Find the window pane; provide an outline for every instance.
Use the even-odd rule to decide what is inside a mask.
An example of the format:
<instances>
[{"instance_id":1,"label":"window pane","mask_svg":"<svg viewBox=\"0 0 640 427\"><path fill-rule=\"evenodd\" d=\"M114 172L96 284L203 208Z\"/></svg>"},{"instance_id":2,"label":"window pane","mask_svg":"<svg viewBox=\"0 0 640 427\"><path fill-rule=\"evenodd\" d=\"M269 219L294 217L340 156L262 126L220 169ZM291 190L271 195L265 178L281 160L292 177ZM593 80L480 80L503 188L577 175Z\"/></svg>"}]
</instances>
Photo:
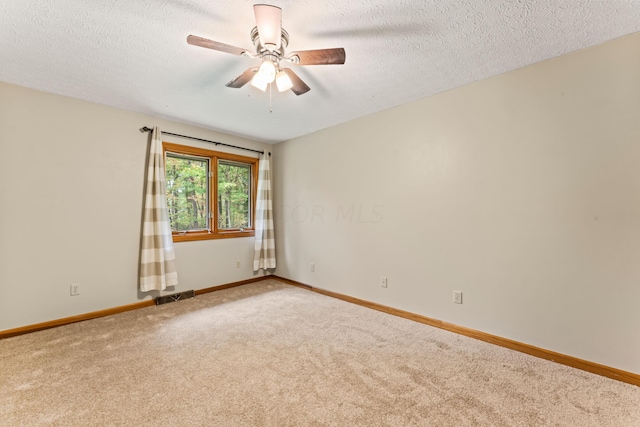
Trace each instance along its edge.
<instances>
[{"instance_id":1,"label":"window pane","mask_svg":"<svg viewBox=\"0 0 640 427\"><path fill-rule=\"evenodd\" d=\"M224 161L219 161L218 168L218 225L219 229L250 228L250 195L251 165Z\"/></svg>"},{"instance_id":2,"label":"window pane","mask_svg":"<svg viewBox=\"0 0 640 427\"><path fill-rule=\"evenodd\" d=\"M196 158L167 153L165 165L166 169L166 182L167 204L172 231L204 230L209 229L208 218L208 184L207 171L209 170L208 159Z\"/></svg>"}]
</instances>

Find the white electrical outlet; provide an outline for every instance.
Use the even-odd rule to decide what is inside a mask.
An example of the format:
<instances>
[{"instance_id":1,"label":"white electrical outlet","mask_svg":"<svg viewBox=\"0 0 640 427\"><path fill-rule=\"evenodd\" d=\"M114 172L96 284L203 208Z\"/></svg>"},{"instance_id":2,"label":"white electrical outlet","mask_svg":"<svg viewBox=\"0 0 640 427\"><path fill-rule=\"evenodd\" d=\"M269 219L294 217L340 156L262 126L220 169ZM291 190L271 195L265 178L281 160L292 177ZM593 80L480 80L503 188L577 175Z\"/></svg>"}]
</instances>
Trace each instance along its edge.
<instances>
[{"instance_id":1,"label":"white electrical outlet","mask_svg":"<svg viewBox=\"0 0 640 427\"><path fill-rule=\"evenodd\" d=\"M384 288L387 288L387 277L380 277L380 286Z\"/></svg>"},{"instance_id":2,"label":"white electrical outlet","mask_svg":"<svg viewBox=\"0 0 640 427\"><path fill-rule=\"evenodd\" d=\"M76 296L80 294L80 284L71 284L70 287L70 295L72 296Z\"/></svg>"},{"instance_id":3,"label":"white electrical outlet","mask_svg":"<svg viewBox=\"0 0 640 427\"><path fill-rule=\"evenodd\" d=\"M236 268L240 268L241 267L241 263L240 261L236 261Z\"/></svg>"},{"instance_id":4,"label":"white electrical outlet","mask_svg":"<svg viewBox=\"0 0 640 427\"><path fill-rule=\"evenodd\" d=\"M315 263L311 263L310 266L310 272L315 272Z\"/></svg>"},{"instance_id":5,"label":"white electrical outlet","mask_svg":"<svg viewBox=\"0 0 640 427\"><path fill-rule=\"evenodd\" d=\"M458 304L462 304L462 292L460 291L455 291L454 289L453 294L453 302Z\"/></svg>"}]
</instances>

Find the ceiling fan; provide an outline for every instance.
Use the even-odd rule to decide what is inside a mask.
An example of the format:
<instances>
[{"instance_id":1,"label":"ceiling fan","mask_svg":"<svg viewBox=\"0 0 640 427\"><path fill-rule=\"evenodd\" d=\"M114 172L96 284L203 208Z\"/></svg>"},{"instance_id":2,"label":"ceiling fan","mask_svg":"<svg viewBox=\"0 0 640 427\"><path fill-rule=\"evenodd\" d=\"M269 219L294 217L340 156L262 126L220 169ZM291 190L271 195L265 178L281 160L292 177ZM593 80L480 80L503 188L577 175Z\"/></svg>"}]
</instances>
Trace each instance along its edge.
<instances>
[{"instance_id":1,"label":"ceiling fan","mask_svg":"<svg viewBox=\"0 0 640 427\"><path fill-rule=\"evenodd\" d=\"M275 81L277 88L281 92L291 89L297 95L302 95L311 89L289 68L281 68L280 63L285 62L300 65L314 65L345 64L346 54L344 48L336 48L300 51L285 54L285 49L288 45L290 35L281 26L282 11L279 7L263 4L257 4L253 6L256 23L256 27L251 30L250 36L255 48L255 54L250 53L249 50L192 35L187 36L187 42L193 45L251 58L259 58L262 62L259 67L250 67L237 77L226 84L227 87L240 88L250 81L253 86L265 92L268 85Z\"/></svg>"}]
</instances>

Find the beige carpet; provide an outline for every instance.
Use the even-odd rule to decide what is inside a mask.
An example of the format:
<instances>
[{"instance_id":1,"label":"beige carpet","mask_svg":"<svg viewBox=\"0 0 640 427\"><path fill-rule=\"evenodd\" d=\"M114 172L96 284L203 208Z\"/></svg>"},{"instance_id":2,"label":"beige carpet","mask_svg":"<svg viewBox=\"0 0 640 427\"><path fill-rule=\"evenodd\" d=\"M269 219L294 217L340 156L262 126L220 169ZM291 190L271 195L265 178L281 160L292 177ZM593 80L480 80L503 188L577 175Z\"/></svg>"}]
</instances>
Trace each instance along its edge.
<instances>
[{"instance_id":1,"label":"beige carpet","mask_svg":"<svg viewBox=\"0 0 640 427\"><path fill-rule=\"evenodd\" d=\"M270 280L179 301L0 341L0 426L510 426L640 426L640 388L536 358Z\"/></svg>"}]
</instances>

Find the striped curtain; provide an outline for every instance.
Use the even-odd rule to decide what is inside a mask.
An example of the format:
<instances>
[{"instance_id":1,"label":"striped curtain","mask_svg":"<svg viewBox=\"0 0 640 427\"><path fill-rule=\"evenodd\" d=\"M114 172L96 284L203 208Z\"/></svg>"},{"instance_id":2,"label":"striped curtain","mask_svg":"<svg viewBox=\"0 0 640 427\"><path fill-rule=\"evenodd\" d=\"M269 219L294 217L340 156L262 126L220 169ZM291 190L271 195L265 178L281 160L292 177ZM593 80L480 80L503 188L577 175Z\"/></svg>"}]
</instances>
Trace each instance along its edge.
<instances>
[{"instance_id":1,"label":"striped curtain","mask_svg":"<svg viewBox=\"0 0 640 427\"><path fill-rule=\"evenodd\" d=\"M256 209L255 216L255 242L254 263L253 270L257 271L260 269L276 269L275 240L272 207L271 185L270 162L269 153L263 153L260 159L259 168Z\"/></svg>"},{"instance_id":2,"label":"striped curtain","mask_svg":"<svg viewBox=\"0 0 640 427\"><path fill-rule=\"evenodd\" d=\"M161 137L161 133L158 127L154 127L151 139L144 206L141 252L140 257L140 290L144 292L155 290L163 290L169 286L174 286L178 284L178 279L175 264L175 256L169 219L167 210L165 172Z\"/></svg>"}]
</instances>

